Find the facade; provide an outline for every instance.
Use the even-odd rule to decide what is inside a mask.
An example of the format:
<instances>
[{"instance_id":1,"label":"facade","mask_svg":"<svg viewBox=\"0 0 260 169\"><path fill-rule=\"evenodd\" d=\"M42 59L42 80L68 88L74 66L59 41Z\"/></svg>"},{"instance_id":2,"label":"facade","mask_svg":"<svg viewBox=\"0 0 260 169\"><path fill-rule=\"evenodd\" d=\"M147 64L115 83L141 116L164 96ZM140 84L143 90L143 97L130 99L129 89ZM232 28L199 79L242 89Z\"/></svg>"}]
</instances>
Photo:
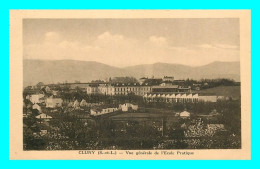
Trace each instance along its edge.
<instances>
[{"instance_id":1,"label":"facade","mask_svg":"<svg viewBox=\"0 0 260 169\"><path fill-rule=\"evenodd\" d=\"M181 112L179 115L181 118L189 118L190 117L190 113L186 111Z\"/></svg>"},{"instance_id":2,"label":"facade","mask_svg":"<svg viewBox=\"0 0 260 169\"><path fill-rule=\"evenodd\" d=\"M139 81L142 85L147 79L148 81L148 77L143 77L139 79Z\"/></svg>"},{"instance_id":3,"label":"facade","mask_svg":"<svg viewBox=\"0 0 260 169\"><path fill-rule=\"evenodd\" d=\"M72 107L76 109L78 109L80 105L81 104L77 101L79 100L75 100Z\"/></svg>"},{"instance_id":4,"label":"facade","mask_svg":"<svg viewBox=\"0 0 260 169\"><path fill-rule=\"evenodd\" d=\"M206 102L217 102L217 96L211 95L202 95L204 96L199 96L199 101Z\"/></svg>"},{"instance_id":5,"label":"facade","mask_svg":"<svg viewBox=\"0 0 260 169\"><path fill-rule=\"evenodd\" d=\"M151 91L152 93L159 94L164 94L179 93L191 93L191 89L192 88L188 87L185 88L178 85L173 85L170 83L163 82L160 86L152 86Z\"/></svg>"},{"instance_id":6,"label":"facade","mask_svg":"<svg viewBox=\"0 0 260 169\"><path fill-rule=\"evenodd\" d=\"M61 107L63 102L64 101L60 98L49 97L51 98L47 98L46 101L46 107L48 108L52 108Z\"/></svg>"},{"instance_id":7,"label":"facade","mask_svg":"<svg viewBox=\"0 0 260 169\"><path fill-rule=\"evenodd\" d=\"M88 105L86 101L87 100L82 99L81 103L80 101L80 106L83 107Z\"/></svg>"},{"instance_id":8,"label":"facade","mask_svg":"<svg viewBox=\"0 0 260 169\"><path fill-rule=\"evenodd\" d=\"M118 111L118 108L114 108L116 107L112 108L105 108L101 109L97 108L94 108L90 110L90 115L95 116L97 116L110 113L117 111Z\"/></svg>"},{"instance_id":9,"label":"facade","mask_svg":"<svg viewBox=\"0 0 260 169\"><path fill-rule=\"evenodd\" d=\"M199 96L198 94L184 93L174 93L170 94L145 94L143 97L144 100L148 102L158 102L175 103L181 103L194 102L198 102L199 100Z\"/></svg>"},{"instance_id":10,"label":"facade","mask_svg":"<svg viewBox=\"0 0 260 169\"><path fill-rule=\"evenodd\" d=\"M172 82L174 81L174 77L172 76L164 76L163 79L163 81L167 81Z\"/></svg>"},{"instance_id":11,"label":"facade","mask_svg":"<svg viewBox=\"0 0 260 169\"><path fill-rule=\"evenodd\" d=\"M30 96L30 101L34 104L39 103L43 103L44 101L44 95L42 94L34 94Z\"/></svg>"},{"instance_id":12,"label":"facade","mask_svg":"<svg viewBox=\"0 0 260 169\"><path fill-rule=\"evenodd\" d=\"M124 112L126 112L130 110L130 109L136 111L138 110L138 105L135 105L130 103L126 103L121 105L120 103L119 108L120 109Z\"/></svg>"},{"instance_id":13,"label":"facade","mask_svg":"<svg viewBox=\"0 0 260 169\"><path fill-rule=\"evenodd\" d=\"M88 94L98 94L98 85L95 84L91 85L89 84L86 88L87 95Z\"/></svg>"},{"instance_id":14,"label":"facade","mask_svg":"<svg viewBox=\"0 0 260 169\"><path fill-rule=\"evenodd\" d=\"M77 89L75 88L86 89L89 85L89 83L71 83L67 85L71 86L70 87L70 89Z\"/></svg>"},{"instance_id":15,"label":"facade","mask_svg":"<svg viewBox=\"0 0 260 169\"><path fill-rule=\"evenodd\" d=\"M132 83L124 84L124 83L122 84L118 83L113 85L114 89L114 95L124 95L131 94L131 93L136 95L143 96L143 95L151 92L152 86L151 86L147 84L140 85L139 83Z\"/></svg>"},{"instance_id":16,"label":"facade","mask_svg":"<svg viewBox=\"0 0 260 169\"><path fill-rule=\"evenodd\" d=\"M40 114L41 113L42 113L41 107L37 104L34 104L32 107L32 109L38 110Z\"/></svg>"},{"instance_id":17,"label":"facade","mask_svg":"<svg viewBox=\"0 0 260 169\"><path fill-rule=\"evenodd\" d=\"M52 119L52 117L46 114L42 113L41 114L36 116L37 119Z\"/></svg>"}]
</instances>

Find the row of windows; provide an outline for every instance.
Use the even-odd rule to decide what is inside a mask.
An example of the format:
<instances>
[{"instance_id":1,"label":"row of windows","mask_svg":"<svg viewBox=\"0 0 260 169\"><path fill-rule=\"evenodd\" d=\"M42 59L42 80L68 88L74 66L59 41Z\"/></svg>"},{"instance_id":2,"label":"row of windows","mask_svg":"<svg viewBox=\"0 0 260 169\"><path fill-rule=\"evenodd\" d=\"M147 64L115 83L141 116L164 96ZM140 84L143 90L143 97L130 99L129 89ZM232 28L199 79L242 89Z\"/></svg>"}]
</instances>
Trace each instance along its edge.
<instances>
[{"instance_id":1,"label":"row of windows","mask_svg":"<svg viewBox=\"0 0 260 169\"><path fill-rule=\"evenodd\" d=\"M115 87L115 91L137 91L141 90L145 91L149 91L152 89L149 87L140 87L142 88L138 87ZM103 91L107 91L105 90L111 91L114 89L112 88L102 88L99 90ZM98 88L87 88L87 91L98 91Z\"/></svg>"},{"instance_id":2,"label":"row of windows","mask_svg":"<svg viewBox=\"0 0 260 169\"><path fill-rule=\"evenodd\" d=\"M149 91L152 89L149 88L130 88L132 87L128 88L129 87L125 88L126 87L122 88L115 88L115 91L141 91L139 90Z\"/></svg>"},{"instance_id":3,"label":"row of windows","mask_svg":"<svg viewBox=\"0 0 260 169\"><path fill-rule=\"evenodd\" d=\"M177 98L170 99L156 98L154 99L146 99L149 100L160 100L173 101L198 101L198 98L179 98L175 99Z\"/></svg>"}]
</instances>

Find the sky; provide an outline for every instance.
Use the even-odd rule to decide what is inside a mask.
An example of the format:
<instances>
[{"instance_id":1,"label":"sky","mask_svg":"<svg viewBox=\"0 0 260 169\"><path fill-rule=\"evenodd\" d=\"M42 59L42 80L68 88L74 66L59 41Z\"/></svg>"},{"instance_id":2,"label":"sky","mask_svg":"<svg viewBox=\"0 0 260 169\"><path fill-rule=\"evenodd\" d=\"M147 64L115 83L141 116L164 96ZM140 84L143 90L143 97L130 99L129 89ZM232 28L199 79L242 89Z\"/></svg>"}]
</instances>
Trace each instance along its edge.
<instances>
[{"instance_id":1,"label":"sky","mask_svg":"<svg viewBox=\"0 0 260 169\"><path fill-rule=\"evenodd\" d=\"M23 55L24 59L59 60L71 60L94 61L118 67L124 67L142 64L151 64L159 62L181 64L192 66L199 66L208 64L217 61L231 62L235 61L239 61L240 40L239 35L239 19L235 18L197 18L193 19L179 18L162 18L158 19L23 19Z\"/></svg>"}]
</instances>

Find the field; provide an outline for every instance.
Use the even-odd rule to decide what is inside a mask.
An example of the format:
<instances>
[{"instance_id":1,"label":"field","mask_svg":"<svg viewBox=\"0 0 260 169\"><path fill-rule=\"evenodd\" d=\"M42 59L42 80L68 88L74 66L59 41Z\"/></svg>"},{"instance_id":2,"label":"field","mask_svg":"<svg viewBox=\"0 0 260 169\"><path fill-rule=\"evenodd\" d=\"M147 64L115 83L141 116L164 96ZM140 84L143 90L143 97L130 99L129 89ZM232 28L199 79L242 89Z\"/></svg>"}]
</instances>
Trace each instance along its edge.
<instances>
[{"instance_id":1,"label":"field","mask_svg":"<svg viewBox=\"0 0 260 169\"><path fill-rule=\"evenodd\" d=\"M224 96L231 97L235 99L239 99L241 94L240 90L240 86L219 86L217 87L211 88L198 91L199 95L201 92L201 94L205 94L209 93L212 94L216 94L218 96Z\"/></svg>"},{"instance_id":2,"label":"field","mask_svg":"<svg viewBox=\"0 0 260 169\"><path fill-rule=\"evenodd\" d=\"M167 121L169 121L173 122L178 121L178 117L176 117L174 113L142 113L122 113L114 116L112 116L108 117L112 120L117 121L128 121L132 120L137 121L149 121L147 120L156 121L161 121L163 119Z\"/></svg>"}]
</instances>

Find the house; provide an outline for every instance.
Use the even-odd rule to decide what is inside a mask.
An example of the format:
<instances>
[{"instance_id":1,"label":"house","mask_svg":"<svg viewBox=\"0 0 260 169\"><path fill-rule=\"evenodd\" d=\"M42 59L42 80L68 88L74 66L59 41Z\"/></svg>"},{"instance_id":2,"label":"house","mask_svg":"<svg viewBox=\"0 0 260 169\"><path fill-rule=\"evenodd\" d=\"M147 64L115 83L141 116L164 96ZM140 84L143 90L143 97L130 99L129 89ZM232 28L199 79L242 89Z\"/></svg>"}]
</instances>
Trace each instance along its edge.
<instances>
[{"instance_id":1,"label":"house","mask_svg":"<svg viewBox=\"0 0 260 169\"><path fill-rule=\"evenodd\" d=\"M50 121L48 120L52 119L52 117L46 114L42 113L41 114L36 116L37 119L41 119L45 121Z\"/></svg>"},{"instance_id":2,"label":"house","mask_svg":"<svg viewBox=\"0 0 260 169\"><path fill-rule=\"evenodd\" d=\"M57 98L52 96L46 99L46 107L48 108L52 108L61 107L63 102L64 101L60 98Z\"/></svg>"},{"instance_id":3,"label":"house","mask_svg":"<svg viewBox=\"0 0 260 169\"><path fill-rule=\"evenodd\" d=\"M30 95L26 95L25 99L30 100Z\"/></svg>"},{"instance_id":4,"label":"house","mask_svg":"<svg viewBox=\"0 0 260 169\"><path fill-rule=\"evenodd\" d=\"M90 111L90 115L95 116L103 115L106 114L111 113L119 110L117 109L119 108L108 107L106 108L92 108Z\"/></svg>"},{"instance_id":5,"label":"house","mask_svg":"<svg viewBox=\"0 0 260 169\"><path fill-rule=\"evenodd\" d=\"M180 113L180 117L183 118L189 118L190 117L190 113L186 111L184 111Z\"/></svg>"},{"instance_id":6,"label":"house","mask_svg":"<svg viewBox=\"0 0 260 169\"><path fill-rule=\"evenodd\" d=\"M37 104L34 104L32 107L32 109L34 109L38 110L39 113L42 113L41 107Z\"/></svg>"},{"instance_id":7,"label":"house","mask_svg":"<svg viewBox=\"0 0 260 169\"><path fill-rule=\"evenodd\" d=\"M175 98L176 102L180 102L181 98L181 93L180 95L179 93L175 95Z\"/></svg>"},{"instance_id":8,"label":"house","mask_svg":"<svg viewBox=\"0 0 260 169\"><path fill-rule=\"evenodd\" d=\"M46 135L48 132L49 129L50 131L50 127L47 126L43 124L38 124L38 125L40 132L39 134L42 136Z\"/></svg>"},{"instance_id":9,"label":"house","mask_svg":"<svg viewBox=\"0 0 260 169\"><path fill-rule=\"evenodd\" d=\"M141 84L145 82L147 79L148 81L148 77L143 77L139 79L139 81Z\"/></svg>"},{"instance_id":10,"label":"house","mask_svg":"<svg viewBox=\"0 0 260 169\"><path fill-rule=\"evenodd\" d=\"M207 129L217 131L224 131L225 129L225 128L224 124L208 124L207 127Z\"/></svg>"},{"instance_id":11,"label":"house","mask_svg":"<svg viewBox=\"0 0 260 169\"><path fill-rule=\"evenodd\" d=\"M69 102L67 106L68 107L73 107L74 103L75 102Z\"/></svg>"},{"instance_id":12,"label":"house","mask_svg":"<svg viewBox=\"0 0 260 169\"><path fill-rule=\"evenodd\" d=\"M87 105L87 104L86 100L82 99L82 101L80 103L80 107L88 106Z\"/></svg>"},{"instance_id":13,"label":"house","mask_svg":"<svg viewBox=\"0 0 260 169\"><path fill-rule=\"evenodd\" d=\"M56 96L58 95L58 91L57 90L53 90L52 93L55 97Z\"/></svg>"},{"instance_id":14,"label":"house","mask_svg":"<svg viewBox=\"0 0 260 169\"><path fill-rule=\"evenodd\" d=\"M47 86L46 85L45 90L47 93L51 93L52 92L49 86Z\"/></svg>"},{"instance_id":15,"label":"house","mask_svg":"<svg viewBox=\"0 0 260 169\"><path fill-rule=\"evenodd\" d=\"M28 110L24 110L23 113L23 117L26 118L33 113L32 112L30 109L26 109Z\"/></svg>"},{"instance_id":16,"label":"house","mask_svg":"<svg viewBox=\"0 0 260 169\"><path fill-rule=\"evenodd\" d=\"M73 104L73 108L76 109L78 109L80 105L81 104L77 101L79 100L75 100Z\"/></svg>"},{"instance_id":17,"label":"house","mask_svg":"<svg viewBox=\"0 0 260 169\"><path fill-rule=\"evenodd\" d=\"M213 110L208 114L212 116L216 116L220 115L220 112L219 114L215 108L214 110Z\"/></svg>"},{"instance_id":18,"label":"house","mask_svg":"<svg viewBox=\"0 0 260 169\"><path fill-rule=\"evenodd\" d=\"M172 82L174 81L174 77L172 76L173 77L169 76L164 76L163 79L163 81L167 81Z\"/></svg>"},{"instance_id":19,"label":"house","mask_svg":"<svg viewBox=\"0 0 260 169\"><path fill-rule=\"evenodd\" d=\"M138 105L135 105L130 103L126 103L121 105L120 103L119 108L120 109L124 112L126 112L130 110L131 109L135 111L139 110L138 109Z\"/></svg>"},{"instance_id":20,"label":"house","mask_svg":"<svg viewBox=\"0 0 260 169\"><path fill-rule=\"evenodd\" d=\"M30 100L33 104L38 103L43 103L44 101L44 95L42 94L34 94L30 96Z\"/></svg>"},{"instance_id":21,"label":"house","mask_svg":"<svg viewBox=\"0 0 260 169\"><path fill-rule=\"evenodd\" d=\"M199 95L196 93L194 94L193 92L192 97L192 102L198 102Z\"/></svg>"}]
</instances>

